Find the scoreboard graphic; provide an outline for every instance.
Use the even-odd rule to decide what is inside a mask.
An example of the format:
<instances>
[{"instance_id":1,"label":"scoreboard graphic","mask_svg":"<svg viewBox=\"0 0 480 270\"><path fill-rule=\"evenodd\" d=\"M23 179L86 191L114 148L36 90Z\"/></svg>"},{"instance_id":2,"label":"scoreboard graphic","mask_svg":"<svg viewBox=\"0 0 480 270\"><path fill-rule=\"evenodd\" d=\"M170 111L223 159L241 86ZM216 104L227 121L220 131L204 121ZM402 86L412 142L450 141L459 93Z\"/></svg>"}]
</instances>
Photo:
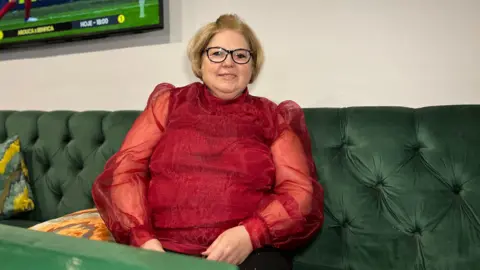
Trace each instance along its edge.
<instances>
[{"instance_id":1,"label":"scoreboard graphic","mask_svg":"<svg viewBox=\"0 0 480 270\"><path fill-rule=\"evenodd\" d=\"M0 0L0 48L35 41L65 40L109 33L158 28L163 28L163 0L158 0Z\"/></svg>"}]
</instances>

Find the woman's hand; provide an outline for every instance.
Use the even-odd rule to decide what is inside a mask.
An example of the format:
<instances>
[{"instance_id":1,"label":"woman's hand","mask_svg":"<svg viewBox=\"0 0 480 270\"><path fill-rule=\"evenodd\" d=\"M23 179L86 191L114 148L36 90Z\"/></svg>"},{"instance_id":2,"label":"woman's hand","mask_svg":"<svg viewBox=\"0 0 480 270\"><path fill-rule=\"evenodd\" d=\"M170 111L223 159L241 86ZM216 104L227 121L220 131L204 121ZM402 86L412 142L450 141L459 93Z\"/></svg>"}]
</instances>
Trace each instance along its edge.
<instances>
[{"instance_id":1,"label":"woman's hand","mask_svg":"<svg viewBox=\"0 0 480 270\"><path fill-rule=\"evenodd\" d=\"M243 262L253 250L253 247L250 238L249 234L244 226L238 226L227 230L220 235L210 246L202 255L207 256L207 260L213 260L232 264L237 265Z\"/></svg>"},{"instance_id":2,"label":"woman's hand","mask_svg":"<svg viewBox=\"0 0 480 270\"><path fill-rule=\"evenodd\" d=\"M154 251L165 252L165 251L162 246L159 240L155 239L151 239L147 241L142 245L141 246L142 249L150 250Z\"/></svg>"}]
</instances>

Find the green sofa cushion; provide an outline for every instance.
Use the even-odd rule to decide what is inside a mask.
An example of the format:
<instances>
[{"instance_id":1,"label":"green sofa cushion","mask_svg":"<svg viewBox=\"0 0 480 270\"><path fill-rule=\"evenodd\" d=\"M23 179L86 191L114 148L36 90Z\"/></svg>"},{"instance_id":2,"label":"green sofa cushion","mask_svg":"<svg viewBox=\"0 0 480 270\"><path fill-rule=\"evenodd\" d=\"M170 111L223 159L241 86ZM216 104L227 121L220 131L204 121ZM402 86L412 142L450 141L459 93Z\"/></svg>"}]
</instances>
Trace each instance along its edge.
<instances>
[{"instance_id":1,"label":"green sofa cushion","mask_svg":"<svg viewBox=\"0 0 480 270\"><path fill-rule=\"evenodd\" d=\"M0 220L0 225L5 225L18 227L23 228L29 228L39 223L38 221L21 219L8 219L4 220Z\"/></svg>"},{"instance_id":2,"label":"green sofa cushion","mask_svg":"<svg viewBox=\"0 0 480 270\"><path fill-rule=\"evenodd\" d=\"M174 270L234 270L238 268L224 263L217 263L197 258L169 253L161 253L138 249L113 243L74 238L48 233L32 231L4 225L0 225L0 261L1 269L18 269L55 270L76 269L127 270Z\"/></svg>"}]
</instances>

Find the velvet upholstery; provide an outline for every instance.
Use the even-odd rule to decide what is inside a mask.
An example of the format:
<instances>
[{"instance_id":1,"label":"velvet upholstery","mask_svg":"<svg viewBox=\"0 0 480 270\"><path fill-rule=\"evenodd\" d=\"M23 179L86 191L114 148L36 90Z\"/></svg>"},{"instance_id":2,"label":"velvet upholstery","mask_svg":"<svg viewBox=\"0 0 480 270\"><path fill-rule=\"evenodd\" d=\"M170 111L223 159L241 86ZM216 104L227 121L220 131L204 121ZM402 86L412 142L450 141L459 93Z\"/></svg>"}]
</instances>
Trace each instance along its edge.
<instances>
[{"instance_id":1,"label":"velvet upholstery","mask_svg":"<svg viewBox=\"0 0 480 270\"><path fill-rule=\"evenodd\" d=\"M316 108L305 109L306 120L312 140L312 149L321 183L325 190L325 224L320 234L304 249L295 252L295 270L355 270L474 269L480 261L480 189L480 105L458 105L420 108L386 107ZM15 134L20 136L32 183L36 209L31 213L17 218L40 222L76 211L93 207L90 189L95 178L101 171L106 161L119 147L125 134L139 113L138 111L89 111L83 112L61 111L49 112L27 111L0 111L0 142Z\"/></svg>"}]
</instances>

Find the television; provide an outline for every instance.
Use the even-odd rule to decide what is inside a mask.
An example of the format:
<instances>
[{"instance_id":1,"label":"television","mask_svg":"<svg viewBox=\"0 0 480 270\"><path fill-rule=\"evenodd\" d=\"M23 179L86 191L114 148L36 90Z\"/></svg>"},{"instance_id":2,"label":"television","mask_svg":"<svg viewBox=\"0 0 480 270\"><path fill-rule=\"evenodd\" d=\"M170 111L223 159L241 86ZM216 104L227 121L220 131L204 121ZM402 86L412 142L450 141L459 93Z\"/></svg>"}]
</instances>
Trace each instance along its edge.
<instances>
[{"instance_id":1,"label":"television","mask_svg":"<svg viewBox=\"0 0 480 270\"><path fill-rule=\"evenodd\" d=\"M111 34L141 31L164 28L163 5L163 0L0 0L0 48L7 48L38 43L47 43L105 36Z\"/></svg>"}]
</instances>

